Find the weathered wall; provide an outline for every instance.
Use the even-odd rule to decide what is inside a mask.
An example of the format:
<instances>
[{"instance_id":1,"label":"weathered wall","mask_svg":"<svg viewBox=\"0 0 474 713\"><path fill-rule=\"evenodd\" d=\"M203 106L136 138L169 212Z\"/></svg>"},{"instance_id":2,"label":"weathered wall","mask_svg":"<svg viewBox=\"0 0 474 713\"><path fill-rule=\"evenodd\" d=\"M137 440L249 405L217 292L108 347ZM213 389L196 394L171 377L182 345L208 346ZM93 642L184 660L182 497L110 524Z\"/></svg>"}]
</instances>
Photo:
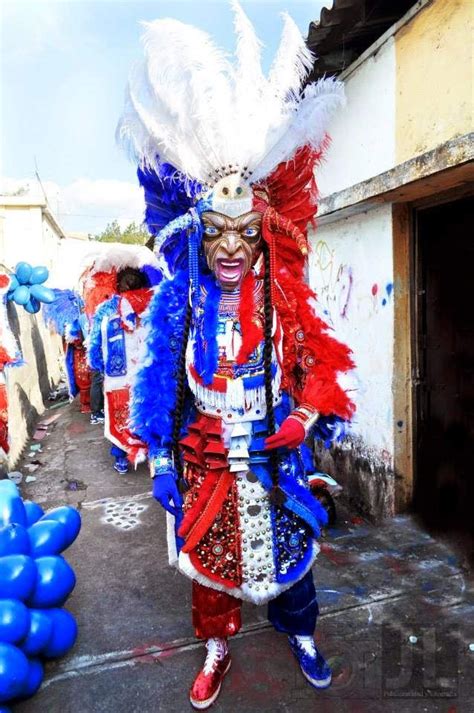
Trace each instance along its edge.
<instances>
[{"instance_id":1,"label":"weathered wall","mask_svg":"<svg viewBox=\"0 0 474 713\"><path fill-rule=\"evenodd\" d=\"M383 206L369 212L322 226L311 237L310 282L318 297L320 316L333 327L336 337L350 346L353 351L356 368L345 385L353 389L353 397L357 407L350 438L342 445L320 454L323 468L330 472L345 485L350 496L360 509L377 519L393 513L394 494L393 481L393 400L392 396L394 312L393 301L392 215L391 206Z\"/></svg>"},{"instance_id":2,"label":"weathered wall","mask_svg":"<svg viewBox=\"0 0 474 713\"><path fill-rule=\"evenodd\" d=\"M395 45L396 51L396 158L399 163L430 150L452 138L466 134L473 130L473 97L472 92L473 72L472 55L473 7L472 0L438 0L428 5L397 33Z\"/></svg>"},{"instance_id":3,"label":"weathered wall","mask_svg":"<svg viewBox=\"0 0 474 713\"><path fill-rule=\"evenodd\" d=\"M8 419L10 442L9 464L10 468L14 467L40 415L44 410L46 400L51 389L59 382L62 359L61 341L57 335L52 335L44 324L41 313L30 315L10 302L8 309L9 323L20 347L24 362L22 366L8 367L5 372L8 391Z\"/></svg>"},{"instance_id":4,"label":"weathered wall","mask_svg":"<svg viewBox=\"0 0 474 713\"><path fill-rule=\"evenodd\" d=\"M51 229L43 215L41 206L30 206L26 205L10 206L1 209L3 228L3 253L0 261L12 269L20 260L25 260L34 265L45 265L50 269L57 259L60 237Z\"/></svg>"},{"instance_id":5,"label":"weathered wall","mask_svg":"<svg viewBox=\"0 0 474 713\"><path fill-rule=\"evenodd\" d=\"M395 164L395 55L393 37L384 44L376 55L369 58L344 79L347 102L346 108L340 111L329 127L332 144L327 154L326 160L317 172L317 181L322 197L341 190L392 168Z\"/></svg>"}]
</instances>

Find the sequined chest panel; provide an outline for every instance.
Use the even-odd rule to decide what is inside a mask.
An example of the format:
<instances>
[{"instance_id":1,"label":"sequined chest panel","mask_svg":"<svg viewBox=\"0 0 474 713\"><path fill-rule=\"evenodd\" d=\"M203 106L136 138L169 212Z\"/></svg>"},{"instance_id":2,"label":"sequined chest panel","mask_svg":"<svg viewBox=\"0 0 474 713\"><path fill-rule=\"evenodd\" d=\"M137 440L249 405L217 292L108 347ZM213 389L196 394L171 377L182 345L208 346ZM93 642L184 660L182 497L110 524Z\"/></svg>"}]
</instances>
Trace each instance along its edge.
<instances>
[{"instance_id":1,"label":"sequined chest panel","mask_svg":"<svg viewBox=\"0 0 474 713\"><path fill-rule=\"evenodd\" d=\"M219 303L216 336L218 354L217 367L212 384L204 385L200 379L194 364L194 334L189 341L186 355L188 383L196 399L195 405L201 413L222 418L224 422L233 423L249 420L258 420L264 418L266 413L264 377L263 340L250 354L245 364L237 364L237 359L242 343L242 335L239 317L239 292L235 293L223 293ZM254 295L255 311L252 319L263 329L263 283L257 283ZM279 403L281 397L280 386L282 373L274 352L271 367L275 404Z\"/></svg>"}]
</instances>

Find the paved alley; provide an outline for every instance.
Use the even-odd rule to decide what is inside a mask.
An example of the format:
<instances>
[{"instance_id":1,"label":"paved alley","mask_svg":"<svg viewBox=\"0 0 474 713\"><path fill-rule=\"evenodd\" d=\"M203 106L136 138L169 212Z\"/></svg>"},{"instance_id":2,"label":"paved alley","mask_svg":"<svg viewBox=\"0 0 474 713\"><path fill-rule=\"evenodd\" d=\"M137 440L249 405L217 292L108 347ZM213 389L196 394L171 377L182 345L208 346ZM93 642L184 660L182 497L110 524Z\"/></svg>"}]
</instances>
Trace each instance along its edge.
<instances>
[{"instance_id":1,"label":"paved alley","mask_svg":"<svg viewBox=\"0 0 474 713\"><path fill-rule=\"evenodd\" d=\"M470 584L455 554L422 531L408 516L400 516L378 528L340 511L338 528L325 533L315 568L320 607L318 643L334 669L333 686L321 693L307 686L288 650L285 637L269 628L264 609L245 605L245 627L232 643L233 665L213 711L235 713L282 711L360 712L365 711L467 711L473 709L474 612ZM58 415L50 424L35 457L41 464L35 472L36 480L22 487L24 497L38 501L45 509L66 503L81 509L82 531L66 556L76 571L77 585L66 606L77 616L80 636L70 655L48 666L45 683L36 697L15 707L17 713L181 713L190 709L186 692L203 659L202 646L194 640L190 617L191 583L167 565L164 513L151 497L148 473L144 466L124 477L114 472L101 426L92 426L75 403L57 407L43 415L43 423Z\"/></svg>"}]
</instances>

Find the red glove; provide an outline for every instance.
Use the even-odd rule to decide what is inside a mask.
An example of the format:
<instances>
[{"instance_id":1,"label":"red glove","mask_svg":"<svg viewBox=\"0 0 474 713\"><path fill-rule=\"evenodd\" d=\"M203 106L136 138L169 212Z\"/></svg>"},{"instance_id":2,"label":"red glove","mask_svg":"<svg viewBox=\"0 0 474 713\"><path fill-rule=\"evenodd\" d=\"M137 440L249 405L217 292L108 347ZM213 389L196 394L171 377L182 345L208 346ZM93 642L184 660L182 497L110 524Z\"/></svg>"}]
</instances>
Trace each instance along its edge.
<instances>
[{"instance_id":1,"label":"red glove","mask_svg":"<svg viewBox=\"0 0 474 713\"><path fill-rule=\"evenodd\" d=\"M268 450L282 447L295 448L302 444L306 436L304 427L298 420L289 416L283 422L278 432L265 440L265 449Z\"/></svg>"}]
</instances>

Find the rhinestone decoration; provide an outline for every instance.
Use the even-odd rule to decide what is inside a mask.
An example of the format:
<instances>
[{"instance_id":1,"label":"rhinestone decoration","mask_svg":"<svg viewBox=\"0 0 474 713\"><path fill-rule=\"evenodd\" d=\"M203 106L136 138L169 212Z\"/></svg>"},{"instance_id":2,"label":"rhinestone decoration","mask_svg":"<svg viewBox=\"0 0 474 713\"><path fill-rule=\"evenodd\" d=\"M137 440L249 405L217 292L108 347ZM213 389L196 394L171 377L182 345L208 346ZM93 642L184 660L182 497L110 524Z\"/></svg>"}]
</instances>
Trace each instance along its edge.
<instances>
[{"instance_id":1,"label":"rhinestone decoration","mask_svg":"<svg viewBox=\"0 0 474 713\"><path fill-rule=\"evenodd\" d=\"M260 484L255 474L251 470L235 474L238 494L238 501L242 538L242 580L251 590L260 591L262 583L268 585L275 581L275 570L272 545L273 537L268 496L265 490Z\"/></svg>"},{"instance_id":2,"label":"rhinestone decoration","mask_svg":"<svg viewBox=\"0 0 474 713\"><path fill-rule=\"evenodd\" d=\"M308 548L310 540L310 534L308 529L304 523L294 515L289 517L284 510L280 508L276 508L275 516L276 528L277 554L277 563L279 574L286 574L302 559Z\"/></svg>"}]
</instances>

